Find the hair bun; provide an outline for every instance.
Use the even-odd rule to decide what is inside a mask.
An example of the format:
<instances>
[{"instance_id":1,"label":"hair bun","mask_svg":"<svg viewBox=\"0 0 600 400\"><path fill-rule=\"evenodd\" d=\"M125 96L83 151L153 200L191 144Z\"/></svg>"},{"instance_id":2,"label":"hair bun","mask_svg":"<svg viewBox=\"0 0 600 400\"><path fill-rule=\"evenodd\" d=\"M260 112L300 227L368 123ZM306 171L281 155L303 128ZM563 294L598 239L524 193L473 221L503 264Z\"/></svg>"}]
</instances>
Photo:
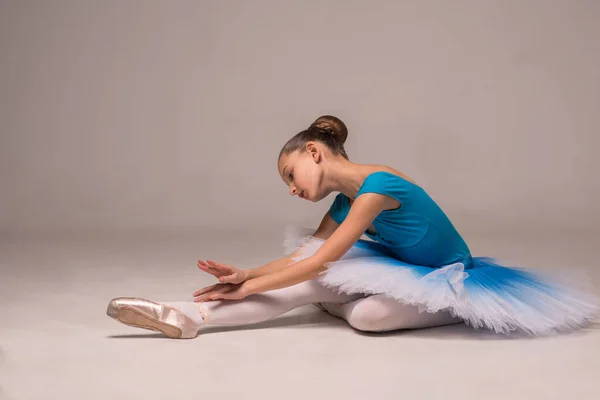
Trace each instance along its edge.
<instances>
[{"instance_id":1,"label":"hair bun","mask_svg":"<svg viewBox=\"0 0 600 400\"><path fill-rule=\"evenodd\" d=\"M346 125L338 118L334 116L328 115L323 115L314 121L309 128L333 136L336 141L343 145L346 140L348 135L348 131Z\"/></svg>"}]
</instances>

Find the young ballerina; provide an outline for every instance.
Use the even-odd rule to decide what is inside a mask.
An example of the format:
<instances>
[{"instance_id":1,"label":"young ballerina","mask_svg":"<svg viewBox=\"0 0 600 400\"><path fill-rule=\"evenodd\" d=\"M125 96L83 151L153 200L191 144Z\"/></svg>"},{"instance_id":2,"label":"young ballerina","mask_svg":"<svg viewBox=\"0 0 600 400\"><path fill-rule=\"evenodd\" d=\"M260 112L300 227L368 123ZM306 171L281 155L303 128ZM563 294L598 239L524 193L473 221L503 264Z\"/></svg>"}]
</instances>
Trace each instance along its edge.
<instances>
[{"instance_id":1,"label":"young ballerina","mask_svg":"<svg viewBox=\"0 0 600 400\"><path fill-rule=\"evenodd\" d=\"M356 164L350 161L343 146L348 134L345 124L334 116L323 116L287 142L278 156L278 171L292 194L313 202L321 201L332 192L339 192L315 232L285 232L286 256L255 269L241 270L229 265L212 261L198 261L198 268L219 278L219 283L196 291L193 302L158 302L132 297L119 297L110 301L107 311L109 316L127 325L159 331L172 338L194 338L204 325L242 325L266 321L300 306L314 304L333 315L344 319L356 330L376 332L429 327L463 322L476 328L482 327L501 333L520 331L533 335L541 335L576 329L583 326L596 315L598 301L587 281L565 274L561 278L536 270L503 266L491 258L473 257L466 243L445 214L424 189L402 173L388 166ZM361 239L364 234L371 240Z\"/></svg>"}]
</instances>

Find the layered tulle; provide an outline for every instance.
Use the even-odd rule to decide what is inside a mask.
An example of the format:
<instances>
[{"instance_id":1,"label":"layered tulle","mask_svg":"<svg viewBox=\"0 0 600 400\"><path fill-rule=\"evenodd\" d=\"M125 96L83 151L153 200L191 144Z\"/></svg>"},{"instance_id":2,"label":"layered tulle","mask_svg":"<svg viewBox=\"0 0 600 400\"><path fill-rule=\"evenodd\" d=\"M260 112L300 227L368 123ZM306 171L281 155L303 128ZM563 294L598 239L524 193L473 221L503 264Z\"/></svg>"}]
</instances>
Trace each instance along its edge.
<instances>
[{"instance_id":1,"label":"layered tulle","mask_svg":"<svg viewBox=\"0 0 600 400\"><path fill-rule=\"evenodd\" d=\"M390 249L379 243L361 239L337 261L325 264L329 268L317 278L325 285L346 293L384 294L401 302L417 306L424 312L435 312L446 310L474 328L485 328L501 333L520 331L533 335L543 335L576 329L585 325L596 316L598 309L598 299L585 275L574 275L573 271L552 271L504 266L494 259L485 257L474 257L472 265L467 271L461 262L438 268L433 268L406 263L394 257ZM284 246L287 254L297 251L294 262L313 255L325 241L311 236L310 231L299 228L288 227L285 233Z\"/></svg>"}]
</instances>

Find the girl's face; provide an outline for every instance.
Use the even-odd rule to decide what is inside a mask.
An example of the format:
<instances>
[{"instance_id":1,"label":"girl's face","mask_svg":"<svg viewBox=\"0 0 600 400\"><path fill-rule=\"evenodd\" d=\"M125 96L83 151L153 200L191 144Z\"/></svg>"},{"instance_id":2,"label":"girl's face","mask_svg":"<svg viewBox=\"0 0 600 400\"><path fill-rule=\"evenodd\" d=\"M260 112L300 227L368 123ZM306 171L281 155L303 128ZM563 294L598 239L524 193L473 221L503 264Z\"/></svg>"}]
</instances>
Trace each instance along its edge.
<instances>
[{"instance_id":1,"label":"girl's face","mask_svg":"<svg viewBox=\"0 0 600 400\"><path fill-rule=\"evenodd\" d=\"M283 155L278 164L279 172L283 180L289 187L289 191L291 195L296 195L303 199L315 202L325 197L320 186L323 175L323 171L320 162L322 156L321 149L310 142L307 146L307 151L303 152L297 151L288 155Z\"/></svg>"}]
</instances>

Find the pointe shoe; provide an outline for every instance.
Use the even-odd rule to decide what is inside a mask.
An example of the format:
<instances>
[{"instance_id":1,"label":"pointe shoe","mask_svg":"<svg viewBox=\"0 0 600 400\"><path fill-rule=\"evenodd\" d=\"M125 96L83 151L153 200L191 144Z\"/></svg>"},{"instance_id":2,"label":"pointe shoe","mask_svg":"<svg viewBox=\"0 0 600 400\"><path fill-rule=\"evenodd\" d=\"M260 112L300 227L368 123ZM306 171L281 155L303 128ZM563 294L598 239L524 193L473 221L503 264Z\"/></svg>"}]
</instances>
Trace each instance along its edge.
<instances>
[{"instance_id":1,"label":"pointe shoe","mask_svg":"<svg viewBox=\"0 0 600 400\"><path fill-rule=\"evenodd\" d=\"M197 325L188 317L180 311L169 306L140 298L128 297L119 297L111 300L107 309L107 315L112 318L122 323L127 325L161 332L167 336L173 338L194 338L197 334Z\"/></svg>"}]
</instances>

